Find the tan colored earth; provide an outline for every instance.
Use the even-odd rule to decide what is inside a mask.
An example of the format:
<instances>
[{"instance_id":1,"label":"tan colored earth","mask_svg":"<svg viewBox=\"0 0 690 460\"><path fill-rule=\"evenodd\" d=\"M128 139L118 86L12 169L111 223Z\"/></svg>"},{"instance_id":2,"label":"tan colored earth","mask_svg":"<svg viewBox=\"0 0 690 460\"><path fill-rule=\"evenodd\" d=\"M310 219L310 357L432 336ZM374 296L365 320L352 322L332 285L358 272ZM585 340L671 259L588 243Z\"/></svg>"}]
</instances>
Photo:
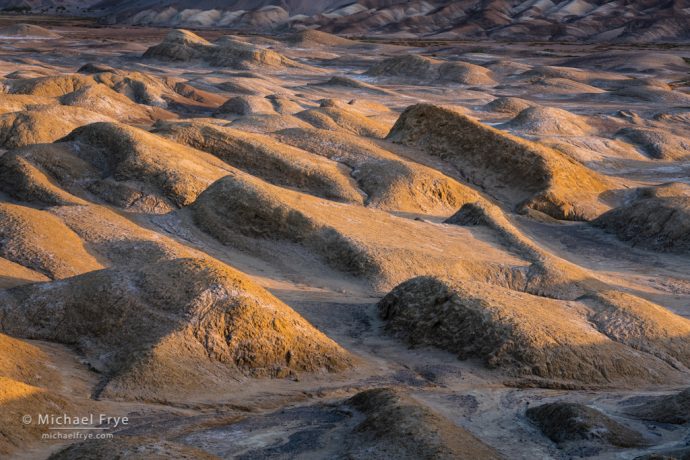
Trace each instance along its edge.
<instances>
[{"instance_id":1,"label":"tan colored earth","mask_svg":"<svg viewBox=\"0 0 690 460\"><path fill-rule=\"evenodd\" d=\"M19 14L0 16L0 28L10 38L0 43L0 458L33 459L323 458L384 459L687 458L690 339L690 131L690 46L655 44L654 36L682 35L679 24L666 22L646 31L645 46L627 43L633 31L618 31L615 45L492 41L525 33L489 6L480 10L484 41L457 40L482 33L457 20L428 40L407 36L348 37L329 34L359 13L360 1L319 20L323 30L274 30L261 36L208 27L193 31L117 24L110 26L89 19L35 16L35 25ZM278 23L311 24L311 9L302 18L287 19L275 4L237 14L149 10L132 22L174 20L201 25L241 23L262 31ZM57 439L56 422L38 423L40 415L128 417L126 423L96 420L61 432L107 434L99 439ZM549 20L532 22L546 29L553 19L593 13L588 2L574 1L555 9L553 2L529 2L510 19L540 9ZM416 2L395 19L401 31L423 29L422 18L442 18ZM584 30L600 38L599 28L574 19L564 36Z\"/></svg>"}]
</instances>

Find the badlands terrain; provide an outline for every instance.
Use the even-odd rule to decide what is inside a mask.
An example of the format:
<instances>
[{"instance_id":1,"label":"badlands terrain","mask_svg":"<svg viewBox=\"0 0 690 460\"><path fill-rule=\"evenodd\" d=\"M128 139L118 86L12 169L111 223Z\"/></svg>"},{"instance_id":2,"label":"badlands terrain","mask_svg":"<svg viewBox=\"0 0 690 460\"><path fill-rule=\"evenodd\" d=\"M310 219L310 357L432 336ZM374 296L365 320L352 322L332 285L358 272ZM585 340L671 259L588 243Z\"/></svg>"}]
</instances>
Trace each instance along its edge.
<instances>
[{"instance_id":1,"label":"badlands terrain","mask_svg":"<svg viewBox=\"0 0 690 460\"><path fill-rule=\"evenodd\" d=\"M686 0L1 0L0 11L40 14L57 14L97 18L101 24L123 24L168 27L220 27L251 32L274 32L317 28L326 32L358 37L380 37L403 39L423 37L427 39L486 39L518 41L567 41L653 43L687 42L690 38L690 3Z\"/></svg>"},{"instance_id":2,"label":"badlands terrain","mask_svg":"<svg viewBox=\"0 0 690 460\"><path fill-rule=\"evenodd\" d=\"M127 26L98 27L90 20L45 18L30 26L15 16L0 18L0 358L0 458L35 459L321 458L380 459L617 459L690 458L690 45L603 45L436 41L357 41L318 31L250 35ZM36 423L40 414L127 417L128 423L95 422L63 433L106 433L99 439L44 439L56 425Z\"/></svg>"}]
</instances>

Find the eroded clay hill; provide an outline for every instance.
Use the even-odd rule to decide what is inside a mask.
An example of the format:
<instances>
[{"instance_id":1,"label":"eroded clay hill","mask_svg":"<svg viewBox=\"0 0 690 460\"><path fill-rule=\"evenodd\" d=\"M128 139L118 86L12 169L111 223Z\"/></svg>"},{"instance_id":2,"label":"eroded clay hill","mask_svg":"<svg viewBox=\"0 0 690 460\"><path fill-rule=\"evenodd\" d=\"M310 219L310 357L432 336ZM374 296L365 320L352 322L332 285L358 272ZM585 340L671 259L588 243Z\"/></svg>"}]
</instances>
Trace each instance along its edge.
<instances>
[{"instance_id":1,"label":"eroded clay hill","mask_svg":"<svg viewBox=\"0 0 690 460\"><path fill-rule=\"evenodd\" d=\"M374 65L366 73L375 77L404 79L418 84L424 82L437 81L445 83L456 83L477 86L491 86L496 84L491 71L479 65L461 61L443 61L415 54L407 54L386 59Z\"/></svg>"},{"instance_id":2,"label":"eroded clay hill","mask_svg":"<svg viewBox=\"0 0 690 460\"><path fill-rule=\"evenodd\" d=\"M445 215L459 208L463 203L481 200L479 194L474 190L443 174L436 170L411 161L407 161L375 143L348 133L336 133L320 129L290 128L273 134L283 143L288 144L342 163L352 170L351 174L361 189L367 195L365 201L367 205L384 209Z\"/></svg>"},{"instance_id":3,"label":"eroded clay hill","mask_svg":"<svg viewBox=\"0 0 690 460\"><path fill-rule=\"evenodd\" d=\"M221 242L228 245L271 254L274 258L282 253L282 258L294 258L290 245L305 249L322 263L343 274L360 278L379 288L385 288L417 274L445 274L449 276L477 276L482 278L511 277L513 263L519 267L525 263L521 259L509 256L507 265L496 263L503 251L496 251L486 245L482 259L471 260L462 255L469 244L482 245L481 240L467 241L465 231L397 217L384 212L355 205L339 203L276 187L253 177L241 174L230 174L215 183L202 193L191 207L196 224ZM267 250L253 249L257 243L272 243ZM406 264L398 263L404 259Z\"/></svg>"},{"instance_id":4,"label":"eroded clay hill","mask_svg":"<svg viewBox=\"0 0 690 460\"><path fill-rule=\"evenodd\" d=\"M350 366L352 360L343 349L315 329L288 307L238 272L222 264L198 259L179 259L130 269L111 269L91 272L59 283L30 285L3 291L3 331L19 337L48 340L75 346L103 376L99 390L104 396L158 401L168 399L179 399L182 394L221 389L228 379L235 380L243 376L284 377L292 373L340 371ZM54 299L62 299L56 306Z\"/></svg>"},{"instance_id":5,"label":"eroded clay hill","mask_svg":"<svg viewBox=\"0 0 690 460\"><path fill-rule=\"evenodd\" d=\"M468 459L480 458L489 460L503 458L500 454L463 429L406 395L387 388L363 391L346 402L365 415L365 419L355 428L352 438L347 442L350 446L348 456L355 459L371 458L371 452L375 451L378 455L403 459Z\"/></svg>"},{"instance_id":6,"label":"eroded clay hill","mask_svg":"<svg viewBox=\"0 0 690 460\"><path fill-rule=\"evenodd\" d=\"M182 144L213 154L229 164L250 174L261 178L273 184L297 188L315 195L346 202L362 202L362 196L351 182L348 169L329 159L280 143L265 135L250 133L240 130L208 123L193 122L168 122L157 126L156 133L162 135Z\"/></svg>"},{"instance_id":7,"label":"eroded clay hill","mask_svg":"<svg viewBox=\"0 0 690 460\"><path fill-rule=\"evenodd\" d=\"M602 215L593 222L594 225L614 234L623 241L660 251L687 253L690 249L690 186L683 183L671 183L654 187L642 188L634 192L629 202Z\"/></svg>"},{"instance_id":8,"label":"eroded clay hill","mask_svg":"<svg viewBox=\"0 0 690 460\"><path fill-rule=\"evenodd\" d=\"M109 203L125 208L137 209L148 212L165 212L180 206L191 204L202 191L233 168L212 155L189 148L143 130L116 123L95 123L76 129L56 144L32 146L10 152L1 158L0 172L10 179L6 192L24 200L40 203L63 204L74 202L75 198L65 200L63 187L78 194L90 193Z\"/></svg>"},{"instance_id":9,"label":"eroded clay hill","mask_svg":"<svg viewBox=\"0 0 690 460\"><path fill-rule=\"evenodd\" d=\"M540 380L542 385L568 386L573 384L588 385L630 384L634 382L668 381L681 378L677 371L689 372L690 352L686 339L690 334L690 321L666 311L662 308L631 296L613 292L594 294L580 301L560 301L478 283L448 283L437 278L414 278L398 286L379 303L379 310L388 331L414 345L433 345L455 353L462 359L479 358L490 368L502 368L519 377ZM643 331L636 327L641 321L648 325Z\"/></svg>"},{"instance_id":10,"label":"eroded clay hill","mask_svg":"<svg viewBox=\"0 0 690 460\"><path fill-rule=\"evenodd\" d=\"M600 199L600 195L611 187L606 179L563 154L539 144L515 137L460 114L452 110L430 105L420 104L408 108L401 116L388 136L389 140L407 145L415 146L443 159L455 167L465 180L480 187L488 193L518 208L531 208L559 219L578 220L590 220L608 208Z\"/></svg>"},{"instance_id":11,"label":"eroded clay hill","mask_svg":"<svg viewBox=\"0 0 690 460\"><path fill-rule=\"evenodd\" d=\"M145 58L150 58L181 62L198 61L204 61L214 66L248 70L262 68L298 67L300 64L274 51L258 47L254 45L229 36L223 37L212 43L189 31L180 29L171 31L161 43L148 49L144 55Z\"/></svg>"}]
</instances>

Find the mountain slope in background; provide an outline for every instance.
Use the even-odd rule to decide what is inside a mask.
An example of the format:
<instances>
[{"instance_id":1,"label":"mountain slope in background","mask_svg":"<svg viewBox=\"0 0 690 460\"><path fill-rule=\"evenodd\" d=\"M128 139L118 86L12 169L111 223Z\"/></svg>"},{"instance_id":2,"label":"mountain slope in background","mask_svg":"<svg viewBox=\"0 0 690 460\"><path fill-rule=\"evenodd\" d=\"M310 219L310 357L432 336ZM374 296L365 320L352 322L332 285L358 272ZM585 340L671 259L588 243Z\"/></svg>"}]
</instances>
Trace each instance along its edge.
<instances>
[{"instance_id":1,"label":"mountain slope in background","mask_svg":"<svg viewBox=\"0 0 690 460\"><path fill-rule=\"evenodd\" d=\"M524 0L408 0L323 0L319 1L297 0L123 0L84 1L66 0L0 0L0 8L29 8L35 12L65 12L95 14L110 23L183 27L224 27L262 32L293 29L315 28L329 32L357 36L375 35L404 38L471 39L593 41L655 42L680 42L690 40L690 1L686 0Z\"/></svg>"}]
</instances>

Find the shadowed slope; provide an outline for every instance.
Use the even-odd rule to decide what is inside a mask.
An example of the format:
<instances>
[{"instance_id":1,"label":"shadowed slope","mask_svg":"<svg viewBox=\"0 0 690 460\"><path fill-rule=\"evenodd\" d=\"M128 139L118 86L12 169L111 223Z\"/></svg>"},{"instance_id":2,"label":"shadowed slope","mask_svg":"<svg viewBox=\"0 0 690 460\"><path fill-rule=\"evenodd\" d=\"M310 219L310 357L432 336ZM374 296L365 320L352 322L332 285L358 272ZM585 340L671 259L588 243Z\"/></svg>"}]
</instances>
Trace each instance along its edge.
<instances>
[{"instance_id":1,"label":"shadowed slope","mask_svg":"<svg viewBox=\"0 0 690 460\"><path fill-rule=\"evenodd\" d=\"M554 300L475 282L446 282L438 279L421 277L410 280L398 286L379 303L379 310L388 330L414 345L433 345L458 354L460 358L479 358L489 367L502 369L512 375L533 379L536 384L550 386L567 386L575 382L587 385L628 385L632 383L664 382L679 379L677 367L686 371L690 363L690 348L686 342L690 334L690 321L666 311L661 308L630 296L628 300L637 300L632 314L627 302L601 304ZM643 329L637 327L644 321L648 326ZM604 296L617 296L613 293Z\"/></svg>"},{"instance_id":2,"label":"shadowed slope","mask_svg":"<svg viewBox=\"0 0 690 460\"><path fill-rule=\"evenodd\" d=\"M407 145L417 146L431 154L440 157L457 168L459 173L491 194L521 208L531 208L560 219L578 220L594 218L607 208L597 197L610 186L603 177L555 150L521 139L485 125L451 110L427 104L419 104L408 108L400 117L388 136L389 140Z\"/></svg>"},{"instance_id":3,"label":"shadowed slope","mask_svg":"<svg viewBox=\"0 0 690 460\"><path fill-rule=\"evenodd\" d=\"M332 202L296 192L276 187L246 175L231 174L218 181L201 194L192 207L195 220L199 226L225 244L251 248L258 241L295 242L336 270L365 279L377 287L385 287L422 273L444 274L448 276L467 276L471 273L479 277L511 278L513 274L510 268L495 263L498 259L507 264L523 265L522 261L469 236L465 231L392 216L387 213L354 205ZM482 246L483 258L467 257L470 245L475 250Z\"/></svg>"},{"instance_id":4,"label":"shadowed slope","mask_svg":"<svg viewBox=\"0 0 690 460\"><path fill-rule=\"evenodd\" d=\"M343 163L352 169L352 176L367 195L365 204L379 209L447 215L467 202L481 201L479 194L472 189L433 169L401 158L370 141L350 134L332 132L327 130L294 128L276 132L276 138L282 142Z\"/></svg>"},{"instance_id":5,"label":"shadowed slope","mask_svg":"<svg viewBox=\"0 0 690 460\"><path fill-rule=\"evenodd\" d=\"M347 202L362 202L361 195L351 182L347 169L335 162L290 146L277 142L270 137L206 123L193 121L158 123L155 132L179 143L213 154L229 164L248 173L261 178L273 184L298 188L315 195Z\"/></svg>"},{"instance_id":6,"label":"shadowed slope","mask_svg":"<svg viewBox=\"0 0 690 460\"><path fill-rule=\"evenodd\" d=\"M366 418L355 428L347 457L355 459L369 459L374 451L377 458L418 459L493 460L503 458L494 449L488 446L466 430L460 427L399 391L385 388L362 391L346 402L363 413Z\"/></svg>"},{"instance_id":7,"label":"shadowed slope","mask_svg":"<svg viewBox=\"0 0 690 460\"><path fill-rule=\"evenodd\" d=\"M614 234L622 240L655 250L682 253L690 252L690 186L683 183L671 183L659 186L639 189L628 203L605 213L595 220L592 224Z\"/></svg>"},{"instance_id":8,"label":"shadowed slope","mask_svg":"<svg viewBox=\"0 0 690 460\"><path fill-rule=\"evenodd\" d=\"M527 417L531 420L553 441L559 444L583 440L598 439L613 445L623 447L632 447L644 445L645 441L640 434L618 423L597 410L580 404L568 403L550 403L535 407L529 408L526 413Z\"/></svg>"}]
</instances>

